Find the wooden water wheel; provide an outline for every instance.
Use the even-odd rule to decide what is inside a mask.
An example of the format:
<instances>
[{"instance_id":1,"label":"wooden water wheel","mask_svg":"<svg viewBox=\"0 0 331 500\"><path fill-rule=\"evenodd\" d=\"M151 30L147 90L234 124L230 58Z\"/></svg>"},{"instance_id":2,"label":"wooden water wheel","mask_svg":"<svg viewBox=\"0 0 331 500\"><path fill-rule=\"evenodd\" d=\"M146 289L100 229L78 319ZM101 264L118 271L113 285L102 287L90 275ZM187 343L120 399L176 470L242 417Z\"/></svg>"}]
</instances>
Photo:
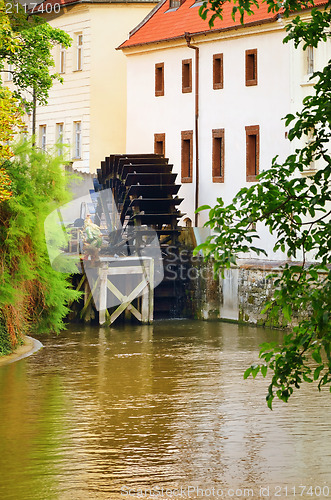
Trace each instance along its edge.
<instances>
[{"instance_id":1,"label":"wooden water wheel","mask_svg":"<svg viewBox=\"0 0 331 500\"><path fill-rule=\"evenodd\" d=\"M101 167L97 172L97 191L112 193L112 199L115 203L117 216L116 221L108 215L107 227L111 227L109 248L104 251L120 254L122 248L129 245L128 240L128 230L139 227L139 234L157 233L162 253L164 265L164 278L161 284L155 290L155 306L154 310L156 317L171 317L178 316L180 310L179 299L185 293L184 289L185 285L174 278L175 274L174 269L178 263L169 264L169 248L171 247L172 256L178 249L178 239L180 232L178 221L183 216L178 207L184 199L177 196L181 185L176 184L177 174L172 172L174 166L160 154L127 154L125 155L111 155L101 162ZM105 207L99 207L106 213ZM137 245L137 239L133 244ZM98 217L98 207L96 213ZM122 237L125 232L126 236Z\"/></svg>"},{"instance_id":2,"label":"wooden water wheel","mask_svg":"<svg viewBox=\"0 0 331 500\"><path fill-rule=\"evenodd\" d=\"M121 225L124 229L128 226L148 226L156 231L160 239L160 244L176 244L179 232L178 221L183 215L177 208L183 200L177 196L180 186L175 183L177 175L172 172L173 165L168 163L168 159L156 154L133 154L129 155L111 155L102 162L97 175L100 190L111 189L114 201L115 201Z\"/></svg>"}]
</instances>

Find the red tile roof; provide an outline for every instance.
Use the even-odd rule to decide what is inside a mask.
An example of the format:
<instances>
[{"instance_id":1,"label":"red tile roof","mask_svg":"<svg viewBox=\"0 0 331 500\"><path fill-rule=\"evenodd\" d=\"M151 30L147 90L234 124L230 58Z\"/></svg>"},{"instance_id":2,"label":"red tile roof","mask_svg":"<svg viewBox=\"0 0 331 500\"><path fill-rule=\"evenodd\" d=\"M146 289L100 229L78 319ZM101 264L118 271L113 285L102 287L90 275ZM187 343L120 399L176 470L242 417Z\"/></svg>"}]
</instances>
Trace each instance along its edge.
<instances>
[{"instance_id":1,"label":"red tile roof","mask_svg":"<svg viewBox=\"0 0 331 500\"><path fill-rule=\"evenodd\" d=\"M137 3L155 3L156 0L44 0L42 3L42 1L33 9L33 13L37 14L43 11L38 11L39 6L43 5L44 11L45 13L46 5L49 5L50 14L53 9L50 9L50 7L58 4L62 7L67 6L74 4L80 4L85 3L89 4L93 3L102 4L121 4L126 3L124 4Z\"/></svg>"},{"instance_id":2,"label":"red tile roof","mask_svg":"<svg viewBox=\"0 0 331 500\"><path fill-rule=\"evenodd\" d=\"M158 5L154 13L152 12L132 33L128 40L121 44L119 48L124 48L156 42L164 41L183 37L185 33L194 34L225 30L242 26L240 22L240 18L237 14L234 22L231 16L233 4L229 2L224 3L223 8L223 19L216 18L213 29L209 29L208 22L202 19L199 15L199 7L201 4L194 5L196 0L184 0L183 4L177 9L167 12L169 8L169 0L165 0L161 5ZM250 16L246 15L244 21L245 26L275 21L278 15L272 12L268 12L268 7L267 3L260 0L260 8L252 7L254 14ZM315 0L315 4L325 4L325 0Z\"/></svg>"},{"instance_id":3,"label":"red tile roof","mask_svg":"<svg viewBox=\"0 0 331 500\"><path fill-rule=\"evenodd\" d=\"M199 15L199 7L201 4L194 5L196 0L186 0L178 9L167 12L169 8L169 0L166 0L148 21L144 24L125 41L119 48L122 48L154 42L182 37L186 32L193 34L208 32L216 30L232 28L241 26L238 14L234 22L231 16L233 6L230 2L226 2L223 7L223 19L216 18L213 29L209 29L208 22L202 19ZM274 20L277 15L273 12L268 13L268 4L262 3L259 9L253 7L254 15L246 16L245 24L269 21Z\"/></svg>"}]
</instances>

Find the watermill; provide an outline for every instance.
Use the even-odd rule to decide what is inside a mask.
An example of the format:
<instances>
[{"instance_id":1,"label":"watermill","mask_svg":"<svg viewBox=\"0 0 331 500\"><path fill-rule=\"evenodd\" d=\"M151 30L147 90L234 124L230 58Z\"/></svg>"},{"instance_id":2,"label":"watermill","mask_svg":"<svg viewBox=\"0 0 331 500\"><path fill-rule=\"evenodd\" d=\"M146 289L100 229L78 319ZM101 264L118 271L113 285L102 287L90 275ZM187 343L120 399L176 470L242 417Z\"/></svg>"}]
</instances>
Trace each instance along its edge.
<instances>
[{"instance_id":1,"label":"watermill","mask_svg":"<svg viewBox=\"0 0 331 500\"><path fill-rule=\"evenodd\" d=\"M106 224L109 230L108 245L101 248L101 255L110 254L118 256L128 253L143 253L145 245L151 235L156 234L158 239L158 246L161 251L162 258L163 274L162 280L154 290L154 317L176 317L180 315L185 299L185 285L179 274L180 259L178 258L180 229L178 223L184 214L180 212L179 206L184 199L177 196L181 185L176 183L177 174L173 172L173 166L166 157L156 154L129 154L125 155L112 155L108 157L101 163L101 167L97 172L97 181L94 187L99 196L94 218L100 225Z\"/></svg>"}]
</instances>

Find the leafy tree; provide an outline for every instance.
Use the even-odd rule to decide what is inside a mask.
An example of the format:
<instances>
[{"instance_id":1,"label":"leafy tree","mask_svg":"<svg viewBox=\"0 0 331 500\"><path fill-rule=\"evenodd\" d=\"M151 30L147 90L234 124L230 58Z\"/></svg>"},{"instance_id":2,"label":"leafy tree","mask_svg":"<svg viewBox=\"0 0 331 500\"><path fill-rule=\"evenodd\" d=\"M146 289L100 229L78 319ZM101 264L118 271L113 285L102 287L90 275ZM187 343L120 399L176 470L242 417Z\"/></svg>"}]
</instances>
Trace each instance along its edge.
<instances>
[{"instance_id":1,"label":"leafy tree","mask_svg":"<svg viewBox=\"0 0 331 500\"><path fill-rule=\"evenodd\" d=\"M23 125L21 118L23 111L19 105L17 100L9 90L0 86L0 121L1 125L0 132L0 162L10 158L13 154L9 145L9 143L13 138L15 134Z\"/></svg>"},{"instance_id":2,"label":"leafy tree","mask_svg":"<svg viewBox=\"0 0 331 500\"><path fill-rule=\"evenodd\" d=\"M274 343L261 345L260 357L263 363L253 365L246 370L244 377L255 376L260 370L264 377L270 368L272 375L266 399L270 409L275 396L287 402L295 388L299 388L302 382L317 382L319 387L331 385L331 338L330 317L331 303L330 236L331 232L330 215L330 185L331 163L330 151L331 99L331 60L324 69L313 74L312 78L316 79L314 95L304 98L303 109L294 116L290 114L285 117L286 125L293 124L288 136L290 141L313 137L289 156L283 164L279 163L277 157L273 159L271 168L257 176L258 182L250 187L241 189L228 207L219 197L215 207L203 206L197 210L209 209L209 219L206 224L214 231L206 242L195 249L196 254L202 248L206 259L213 258L216 273L236 264L239 257L250 252L267 255L265 251L254 243L260 238L255 224L264 223L276 237L274 251L280 249L287 254L289 261L278 275L273 275L275 288L273 297L266 304L262 312L277 320L281 313L289 323L293 320L295 313L305 311L300 320L284 337L283 344L279 346ZM305 49L309 46L317 47L319 41L325 41L330 37L331 5L329 0L323 7L311 9L311 19L305 22L298 15L286 26L287 34L283 42L293 41L296 48L300 45ZM266 0L270 10L276 12L281 10L283 16L288 17L296 10L313 4L309 1L287 0L282 3ZM213 0L203 3L200 9L201 16L212 26L216 16L222 16L222 8L226 0ZM256 0L234 0L232 15L251 15L258 4ZM301 175L313 161L318 161L319 167L312 176Z\"/></svg>"},{"instance_id":3,"label":"leafy tree","mask_svg":"<svg viewBox=\"0 0 331 500\"><path fill-rule=\"evenodd\" d=\"M7 15L5 9L9 2L0 0L0 71L6 71L5 62L13 65L13 80L15 91L11 92L0 83L0 267L0 355L8 353L19 343L24 333L36 333L44 331L59 331L63 326L63 319L67 313L69 302L78 296L67 281L68 276L53 270L49 262L44 233L44 219L55 207L67 202L70 196L66 188L67 179L61 164L62 160L57 154L55 157L35 149L27 142L11 147L7 146L21 125L20 118L24 109L35 111L37 103L45 105L53 80L60 79L59 75L49 73L49 66L55 66L50 52L56 42L68 47L70 42L69 36L62 31L53 28L39 18L27 18L23 9L17 4L18 13L13 7L13 14ZM32 100L26 96L30 93Z\"/></svg>"},{"instance_id":4,"label":"leafy tree","mask_svg":"<svg viewBox=\"0 0 331 500\"><path fill-rule=\"evenodd\" d=\"M15 132L17 132L23 124L21 118L23 111L18 102L10 91L0 85L0 121L1 125L0 130L0 167L4 160L9 159L13 154L8 143L13 139ZM14 54L18 47L18 42L8 35L8 31L10 31L10 26L9 19L4 16L0 16L0 51L4 48L9 53ZM4 168L0 168L0 203L10 198L11 194L10 186L11 182L7 172ZM0 10L2 7L0 3Z\"/></svg>"},{"instance_id":5,"label":"leafy tree","mask_svg":"<svg viewBox=\"0 0 331 500\"><path fill-rule=\"evenodd\" d=\"M55 45L60 44L67 48L71 45L71 39L68 34L58 28L54 28L38 16L27 16L23 7L16 3L11 12L6 15L6 6L14 0L0 0L0 14L7 20L6 27L3 31L3 38L16 44L16 49L12 50L12 44L0 43L0 71L5 71L4 63L11 64L13 81L15 88L14 94L25 106L25 110L33 112L32 132L35 136L35 116L36 106L47 104L49 91L53 84L54 80L63 81L58 73L51 73L49 69L55 67L52 50Z\"/></svg>"},{"instance_id":6,"label":"leafy tree","mask_svg":"<svg viewBox=\"0 0 331 500\"><path fill-rule=\"evenodd\" d=\"M13 196L0 204L0 355L17 345L23 334L33 334L48 331L58 332L64 326L63 319L69 311L68 304L81 294L71 289L68 280L69 275L55 271L50 265L44 233L44 221L48 214L57 207L69 201L70 195L67 189L68 176L62 167L63 160L57 155L52 156L44 151L31 147L30 143L24 142L14 147L14 159L4 163L10 175Z\"/></svg>"}]
</instances>

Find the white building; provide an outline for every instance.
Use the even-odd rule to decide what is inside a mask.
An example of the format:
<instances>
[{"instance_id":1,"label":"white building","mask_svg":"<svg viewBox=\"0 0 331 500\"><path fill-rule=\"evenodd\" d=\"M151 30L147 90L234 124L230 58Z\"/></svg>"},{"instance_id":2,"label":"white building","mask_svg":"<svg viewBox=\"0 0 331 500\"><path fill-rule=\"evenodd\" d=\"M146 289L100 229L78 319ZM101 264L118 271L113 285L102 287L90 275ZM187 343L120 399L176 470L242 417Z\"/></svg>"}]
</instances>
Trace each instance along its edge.
<instances>
[{"instance_id":1,"label":"white building","mask_svg":"<svg viewBox=\"0 0 331 500\"><path fill-rule=\"evenodd\" d=\"M195 225L202 226L207 219L207 210L197 216L193 214L197 207L205 204L214 205L218 196L228 204L240 188L254 182L257 173L269 168L273 157L279 155L280 161L286 158L293 147L288 140L283 116L299 108L304 93L310 84L307 80L312 68L307 61L307 51L295 50L291 44L283 44L285 32L282 16L267 12L267 5L262 3L254 15L247 18L244 27L231 19L231 4L225 4L223 20L216 20L214 29L208 29L208 23L199 17L198 10L201 3L190 0L180 2L164 0L154 14L133 31L129 39L120 46L128 61L127 99L128 103L127 126L127 153L164 150L183 184L180 193L185 199L181 208ZM326 45L315 52L313 64L315 70L325 64L330 53L330 45ZM263 246L268 250L270 258L285 258L282 254L272 255L272 239L269 233L263 238Z\"/></svg>"},{"instance_id":2,"label":"white building","mask_svg":"<svg viewBox=\"0 0 331 500\"><path fill-rule=\"evenodd\" d=\"M58 141L70 146L68 155L75 169L85 172L95 172L104 158L111 153L124 153L126 148L126 57L115 49L128 34L131 28L143 19L157 3L155 0L63 0L59 2L52 0L46 0L37 13L44 12L43 16L52 26L66 31L72 39L72 46L68 49L58 46L54 49L55 66L54 71L60 74L63 79L63 84L56 80L49 93L48 106L38 106L36 128L37 144L47 150Z\"/></svg>"}]
</instances>

